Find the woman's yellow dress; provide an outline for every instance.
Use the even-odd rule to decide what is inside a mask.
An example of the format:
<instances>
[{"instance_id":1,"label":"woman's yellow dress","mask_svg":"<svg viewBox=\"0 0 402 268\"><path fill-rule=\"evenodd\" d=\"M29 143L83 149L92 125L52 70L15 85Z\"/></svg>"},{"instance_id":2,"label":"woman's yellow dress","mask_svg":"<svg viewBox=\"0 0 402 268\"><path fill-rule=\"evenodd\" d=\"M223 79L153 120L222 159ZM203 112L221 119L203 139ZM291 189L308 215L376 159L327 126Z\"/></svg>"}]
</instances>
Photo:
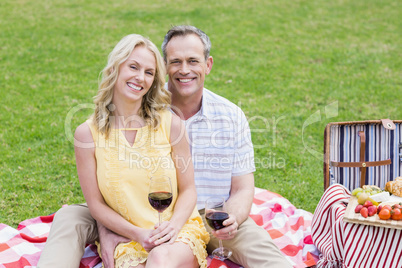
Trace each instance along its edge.
<instances>
[{"instance_id":1,"label":"woman's yellow dress","mask_svg":"<svg viewBox=\"0 0 402 268\"><path fill-rule=\"evenodd\" d=\"M177 197L177 180L175 166L171 156L170 131L172 116L171 111L162 111L161 116L161 123L156 131L148 126L140 128L111 129L108 139L96 130L91 120L88 121L96 147L95 152L97 167L97 179L99 188L106 203L128 221L141 228L153 229L158 220L158 213L149 205L148 194L150 178L157 175L165 175L170 177L172 183L173 199L172 203L163 213L163 221L169 220L172 216ZM207 266L206 257L207 257L206 246L209 240L209 235L196 208L179 233L176 241L181 241L189 245L202 268ZM148 254L138 242L133 242L118 244L114 254L116 267L123 267L130 263L130 265L137 265L146 261ZM132 131L137 131L132 147L127 141L122 131Z\"/></svg>"}]
</instances>

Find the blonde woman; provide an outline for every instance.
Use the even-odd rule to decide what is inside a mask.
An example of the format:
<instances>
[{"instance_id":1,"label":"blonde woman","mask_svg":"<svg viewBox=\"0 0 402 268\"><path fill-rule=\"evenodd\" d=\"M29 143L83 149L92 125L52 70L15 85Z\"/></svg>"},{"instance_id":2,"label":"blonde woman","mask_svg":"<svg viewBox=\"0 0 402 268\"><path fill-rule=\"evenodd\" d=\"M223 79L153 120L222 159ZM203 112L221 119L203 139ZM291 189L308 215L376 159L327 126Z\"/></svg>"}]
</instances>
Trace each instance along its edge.
<instances>
[{"instance_id":1,"label":"blonde woman","mask_svg":"<svg viewBox=\"0 0 402 268\"><path fill-rule=\"evenodd\" d=\"M206 244L210 240L196 207L196 190L194 182L194 173L189 146L186 136L184 126L179 118L169 111L170 94L164 87L165 68L158 50L152 42L140 35L132 34L123 38L115 47L109 56L107 65L104 69L98 93L95 99L96 108L92 117L77 128L75 134L75 151L78 175L83 193L92 216L103 226L129 239L129 243L120 243L114 251L115 267L206 267ZM173 201L169 208L163 212L164 221L158 226L158 215L148 203L149 180L152 175L167 175L172 179Z\"/></svg>"}]
</instances>

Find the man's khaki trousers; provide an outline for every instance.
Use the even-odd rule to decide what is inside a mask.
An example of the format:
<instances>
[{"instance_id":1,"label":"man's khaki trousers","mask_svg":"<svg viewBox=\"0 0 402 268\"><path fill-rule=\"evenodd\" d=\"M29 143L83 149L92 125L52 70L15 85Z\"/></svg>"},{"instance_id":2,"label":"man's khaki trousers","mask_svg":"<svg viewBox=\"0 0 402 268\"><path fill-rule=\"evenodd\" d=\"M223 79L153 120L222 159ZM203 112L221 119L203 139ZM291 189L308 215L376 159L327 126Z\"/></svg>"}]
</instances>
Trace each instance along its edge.
<instances>
[{"instance_id":1,"label":"man's khaki trousers","mask_svg":"<svg viewBox=\"0 0 402 268\"><path fill-rule=\"evenodd\" d=\"M86 246L88 244L94 243L98 238L98 234L95 220L91 217L88 207L84 204L80 205L73 205L62 208L56 213L52 225L45 247L42 253L37 268L78 268ZM231 260L242 265L247 268L283 268L292 267L270 237L267 231L260 227L249 217L244 223L240 225L235 238L231 240L223 240L224 246L231 249L233 253ZM211 239L207 249L209 253L219 245L218 240L211 235ZM204 215L201 214L205 225L210 232L210 227L206 224Z\"/></svg>"}]
</instances>

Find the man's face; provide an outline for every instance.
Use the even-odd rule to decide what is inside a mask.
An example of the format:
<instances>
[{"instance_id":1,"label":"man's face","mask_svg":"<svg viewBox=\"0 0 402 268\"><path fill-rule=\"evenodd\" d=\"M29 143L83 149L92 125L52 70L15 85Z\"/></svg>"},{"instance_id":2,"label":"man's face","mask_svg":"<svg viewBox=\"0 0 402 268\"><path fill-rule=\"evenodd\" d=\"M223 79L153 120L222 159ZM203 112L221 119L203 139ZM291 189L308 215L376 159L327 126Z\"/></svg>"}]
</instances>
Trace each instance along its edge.
<instances>
[{"instance_id":1,"label":"man's face","mask_svg":"<svg viewBox=\"0 0 402 268\"><path fill-rule=\"evenodd\" d=\"M204 86L205 75L208 75L211 70L213 62L212 57L210 57L205 61L204 48L203 44L198 36L194 34L191 34L186 36L177 36L172 38L168 43L166 49L166 61L167 73L169 77L168 84L168 88L172 93L172 102L176 99L184 99L182 98L190 99L194 98L200 101L202 94L202 89Z\"/></svg>"}]
</instances>

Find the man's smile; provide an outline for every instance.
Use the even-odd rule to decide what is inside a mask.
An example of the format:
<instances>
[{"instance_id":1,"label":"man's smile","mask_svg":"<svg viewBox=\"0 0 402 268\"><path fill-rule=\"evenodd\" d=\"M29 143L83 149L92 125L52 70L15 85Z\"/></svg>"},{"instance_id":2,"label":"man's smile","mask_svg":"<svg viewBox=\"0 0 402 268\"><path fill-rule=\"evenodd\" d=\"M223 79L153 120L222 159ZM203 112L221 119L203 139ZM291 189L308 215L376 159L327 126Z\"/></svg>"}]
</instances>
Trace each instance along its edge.
<instances>
[{"instance_id":1,"label":"man's smile","mask_svg":"<svg viewBox=\"0 0 402 268\"><path fill-rule=\"evenodd\" d=\"M182 83L187 83L195 79L196 78L192 78L180 79L179 77L178 81Z\"/></svg>"}]
</instances>

